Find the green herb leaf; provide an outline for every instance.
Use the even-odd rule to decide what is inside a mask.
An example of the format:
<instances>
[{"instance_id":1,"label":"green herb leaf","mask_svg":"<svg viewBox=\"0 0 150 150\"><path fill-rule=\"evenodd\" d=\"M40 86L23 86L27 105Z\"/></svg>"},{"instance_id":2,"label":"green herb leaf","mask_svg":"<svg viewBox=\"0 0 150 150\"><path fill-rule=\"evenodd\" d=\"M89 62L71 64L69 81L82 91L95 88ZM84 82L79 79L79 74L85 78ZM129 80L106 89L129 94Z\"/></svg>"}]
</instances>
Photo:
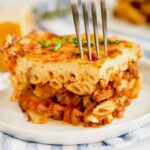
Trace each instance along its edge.
<instances>
[{"instance_id":1,"label":"green herb leaf","mask_svg":"<svg viewBox=\"0 0 150 150\"><path fill-rule=\"evenodd\" d=\"M87 46L87 42L85 40L82 44L83 46ZM96 42L92 41L90 42L92 47L96 44L94 43Z\"/></svg>"},{"instance_id":2,"label":"green herb leaf","mask_svg":"<svg viewBox=\"0 0 150 150\"><path fill-rule=\"evenodd\" d=\"M71 39L71 43L75 44L77 47L78 43L78 39L75 37Z\"/></svg>"},{"instance_id":3,"label":"green herb leaf","mask_svg":"<svg viewBox=\"0 0 150 150\"><path fill-rule=\"evenodd\" d=\"M95 42L93 41L91 41L91 46L94 46L95 44Z\"/></svg>"},{"instance_id":4,"label":"green herb leaf","mask_svg":"<svg viewBox=\"0 0 150 150\"><path fill-rule=\"evenodd\" d=\"M51 50L56 52L57 51L59 50L64 43L65 42L67 41L68 37L66 36L62 36L64 37L54 39L54 44L55 44L53 48Z\"/></svg>"},{"instance_id":5,"label":"green herb leaf","mask_svg":"<svg viewBox=\"0 0 150 150\"><path fill-rule=\"evenodd\" d=\"M54 41L55 44L61 44L59 43L64 44L64 41L65 43L68 39L68 37L66 36L64 36L60 38L55 38Z\"/></svg>"},{"instance_id":6,"label":"green herb leaf","mask_svg":"<svg viewBox=\"0 0 150 150\"><path fill-rule=\"evenodd\" d=\"M62 44L60 43L56 44L53 48L52 51L56 51L55 52L59 50L61 48Z\"/></svg>"},{"instance_id":7,"label":"green herb leaf","mask_svg":"<svg viewBox=\"0 0 150 150\"><path fill-rule=\"evenodd\" d=\"M38 42L41 46L42 48L46 48L50 46L50 42L45 40L39 40Z\"/></svg>"},{"instance_id":8,"label":"green herb leaf","mask_svg":"<svg viewBox=\"0 0 150 150\"><path fill-rule=\"evenodd\" d=\"M120 40L116 40L115 39L114 44L120 44Z\"/></svg>"},{"instance_id":9,"label":"green herb leaf","mask_svg":"<svg viewBox=\"0 0 150 150\"><path fill-rule=\"evenodd\" d=\"M55 38L54 41L55 45L56 44L62 43L61 39L59 38Z\"/></svg>"},{"instance_id":10,"label":"green herb leaf","mask_svg":"<svg viewBox=\"0 0 150 150\"><path fill-rule=\"evenodd\" d=\"M109 45L114 43L113 42L109 40L107 40L107 44Z\"/></svg>"},{"instance_id":11,"label":"green herb leaf","mask_svg":"<svg viewBox=\"0 0 150 150\"><path fill-rule=\"evenodd\" d=\"M99 44L104 44L104 40L103 39L99 39Z\"/></svg>"},{"instance_id":12,"label":"green herb leaf","mask_svg":"<svg viewBox=\"0 0 150 150\"><path fill-rule=\"evenodd\" d=\"M62 37L62 39L63 43L67 41L68 41L68 35L67 37L66 35Z\"/></svg>"},{"instance_id":13,"label":"green herb leaf","mask_svg":"<svg viewBox=\"0 0 150 150\"><path fill-rule=\"evenodd\" d=\"M82 44L83 46L87 46L87 42L85 40Z\"/></svg>"},{"instance_id":14,"label":"green herb leaf","mask_svg":"<svg viewBox=\"0 0 150 150\"><path fill-rule=\"evenodd\" d=\"M119 40L111 41L112 40L107 40L107 43L110 44L119 44L121 42ZM99 44L104 44L104 40L103 39L99 39Z\"/></svg>"}]
</instances>

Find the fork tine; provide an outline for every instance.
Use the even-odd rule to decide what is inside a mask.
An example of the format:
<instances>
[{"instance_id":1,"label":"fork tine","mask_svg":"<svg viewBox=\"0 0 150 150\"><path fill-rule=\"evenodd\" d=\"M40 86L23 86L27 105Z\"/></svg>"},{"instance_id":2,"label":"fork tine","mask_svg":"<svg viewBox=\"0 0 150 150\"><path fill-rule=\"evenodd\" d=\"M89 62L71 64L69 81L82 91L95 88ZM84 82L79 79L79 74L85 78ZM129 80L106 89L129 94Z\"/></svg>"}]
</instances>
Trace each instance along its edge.
<instances>
[{"instance_id":1,"label":"fork tine","mask_svg":"<svg viewBox=\"0 0 150 150\"><path fill-rule=\"evenodd\" d=\"M85 30L86 34L86 38L88 49L88 55L90 62L92 60L91 49L90 35L89 28L89 23L88 14L86 0L82 0L82 7L84 22Z\"/></svg>"},{"instance_id":2,"label":"fork tine","mask_svg":"<svg viewBox=\"0 0 150 150\"><path fill-rule=\"evenodd\" d=\"M73 17L74 22L75 26L76 33L79 45L80 53L81 58L83 58L83 54L82 41L80 29L79 13L78 10L77 1L75 0L71 0L71 5Z\"/></svg>"},{"instance_id":3,"label":"fork tine","mask_svg":"<svg viewBox=\"0 0 150 150\"><path fill-rule=\"evenodd\" d=\"M104 0L100 0L101 7L101 11L102 25L103 34L104 44L104 49L106 56L107 54L107 16L106 5L106 1Z\"/></svg>"},{"instance_id":4,"label":"fork tine","mask_svg":"<svg viewBox=\"0 0 150 150\"><path fill-rule=\"evenodd\" d=\"M99 58L99 47L98 34L98 28L97 15L95 1L93 0L91 0L91 4L92 18L93 24L94 36L96 48L97 56L98 60Z\"/></svg>"}]
</instances>

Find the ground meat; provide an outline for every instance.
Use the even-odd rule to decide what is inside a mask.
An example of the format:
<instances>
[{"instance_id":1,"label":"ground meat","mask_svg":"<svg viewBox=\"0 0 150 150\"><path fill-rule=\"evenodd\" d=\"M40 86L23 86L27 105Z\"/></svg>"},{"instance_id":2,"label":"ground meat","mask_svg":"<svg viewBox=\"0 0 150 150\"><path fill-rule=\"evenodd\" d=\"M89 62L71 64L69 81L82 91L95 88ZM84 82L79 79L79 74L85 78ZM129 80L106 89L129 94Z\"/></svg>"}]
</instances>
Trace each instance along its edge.
<instances>
[{"instance_id":1,"label":"ground meat","mask_svg":"<svg viewBox=\"0 0 150 150\"><path fill-rule=\"evenodd\" d=\"M126 71L115 74L113 81L107 82L101 80L97 85L95 90L92 95L88 95L80 96L70 92L65 89L62 89L58 91L54 91L52 88L52 96L51 93L51 87L44 85L35 85L33 89L29 89L22 91L18 98L20 103L21 108L26 112L33 112L39 114L36 116L40 116L41 120L42 114L44 119L47 118L53 118L57 120L62 120L69 123L76 125L84 124L86 126L93 126L106 124L111 122L114 117L118 118L122 117L125 109L131 102L131 100L137 96L139 92L140 86L140 78L137 67L137 63L132 62L128 64L130 67ZM109 101L113 102L114 106L114 110L105 116L95 116L94 111L96 107L104 103ZM104 112L103 106L100 111ZM44 95L46 90L46 97L41 95ZM94 122L91 121L87 119L93 119ZM28 116L33 119L33 113L32 116ZM100 114L106 114L101 112L100 112ZM106 108L109 109L109 107Z\"/></svg>"},{"instance_id":2,"label":"ground meat","mask_svg":"<svg viewBox=\"0 0 150 150\"><path fill-rule=\"evenodd\" d=\"M94 96L95 100L95 101L99 102L109 98L113 96L113 89L110 89L106 90L99 91L101 92L99 93Z\"/></svg>"}]
</instances>

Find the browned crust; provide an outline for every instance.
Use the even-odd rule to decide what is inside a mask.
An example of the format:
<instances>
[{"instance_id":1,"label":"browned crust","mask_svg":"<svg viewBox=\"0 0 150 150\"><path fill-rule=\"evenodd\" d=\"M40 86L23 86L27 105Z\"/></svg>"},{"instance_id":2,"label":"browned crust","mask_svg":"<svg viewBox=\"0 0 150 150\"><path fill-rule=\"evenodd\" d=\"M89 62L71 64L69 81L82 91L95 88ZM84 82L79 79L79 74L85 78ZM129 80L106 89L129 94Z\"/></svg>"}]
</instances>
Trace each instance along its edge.
<instances>
[{"instance_id":1,"label":"browned crust","mask_svg":"<svg viewBox=\"0 0 150 150\"><path fill-rule=\"evenodd\" d=\"M67 61L69 62L74 60L80 60L80 55L75 53L79 50L78 46L70 42L74 37L75 39L75 35L69 35L67 36L67 40L63 43L60 49L56 52L55 52L50 49L53 48L55 39L61 39L65 36L58 36L51 33L46 32L44 33L40 33L33 31L28 35L22 38L18 39L14 37L9 37L6 41L4 46L2 50L3 54L6 56L7 66L8 71L12 71L15 68L17 61L18 58L24 57L45 63L51 62L54 63L58 62ZM100 60L99 64L105 60L107 58L112 58L112 59L118 56L118 55L122 55L122 50L121 52L120 48L126 48L129 50L134 48L135 49L139 49L139 46L131 42L123 40L121 40L115 37L114 37L107 39L112 43L117 40L120 42L117 44L108 44L108 54L109 55L105 56L104 51L104 45L100 43ZM84 50L85 48L84 55L84 60L81 60L82 63L88 63L93 64L98 62L96 54L95 46L92 46L92 56L93 60L91 63L88 59L88 55L87 48L85 45ZM39 43L39 40L44 40L49 42L51 46L43 49ZM85 35L82 36L83 41L86 41ZM94 41L94 38L92 34L91 37L91 41Z\"/></svg>"}]
</instances>

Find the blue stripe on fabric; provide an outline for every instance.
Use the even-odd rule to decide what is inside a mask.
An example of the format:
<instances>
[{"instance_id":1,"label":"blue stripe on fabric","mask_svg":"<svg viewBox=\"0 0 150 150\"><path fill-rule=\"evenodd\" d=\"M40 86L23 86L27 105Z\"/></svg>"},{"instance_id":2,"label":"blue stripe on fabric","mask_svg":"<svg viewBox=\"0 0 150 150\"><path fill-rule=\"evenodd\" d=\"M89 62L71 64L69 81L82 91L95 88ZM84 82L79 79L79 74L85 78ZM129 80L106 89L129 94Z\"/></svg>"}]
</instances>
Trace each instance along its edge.
<instances>
[{"instance_id":1,"label":"blue stripe on fabric","mask_svg":"<svg viewBox=\"0 0 150 150\"><path fill-rule=\"evenodd\" d=\"M3 150L12 150L11 147L12 137L8 135L3 133L1 139L1 143Z\"/></svg>"},{"instance_id":2,"label":"blue stripe on fabric","mask_svg":"<svg viewBox=\"0 0 150 150\"><path fill-rule=\"evenodd\" d=\"M38 150L37 145L37 143L27 142L26 143L26 149L29 150Z\"/></svg>"},{"instance_id":3,"label":"blue stripe on fabric","mask_svg":"<svg viewBox=\"0 0 150 150\"><path fill-rule=\"evenodd\" d=\"M115 149L114 148L114 147L106 142L107 141L100 141L99 143L100 147L104 148L106 150L117 150Z\"/></svg>"},{"instance_id":4,"label":"blue stripe on fabric","mask_svg":"<svg viewBox=\"0 0 150 150\"><path fill-rule=\"evenodd\" d=\"M149 60L150 58L150 50L145 50L144 48L144 57L148 58Z\"/></svg>"},{"instance_id":5,"label":"blue stripe on fabric","mask_svg":"<svg viewBox=\"0 0 150 150\"><path fill-rule=\"evenodd\" d=\"M61 145L52 145L51 150L63 150L63 146Z\"/></svg>"},{"instance_id":6,"label":"blue stripe on fabric","mask_svg":"<svg viewBox=\"0 0 150 150\"><path fill-rule=\"evenodd\" d=\"M89 146L88 148L89 144L78 144L77 146L77 150L88 150L89 148Z\"/></svg>"},{"instance_id":7,"label":"blue stripe on fabric","mask_svg":"<svg viewBox=\"0 0 150 150\"><path fill-rule=\"evenodd\" d=\"M124 141L131 141L135 140L139 138L136 134L132 133L126 133L128 134L124 134L118 137L122 138Z\"/></svg>"},{"instance_id":8,"label":"blue stripe on fabric","mask_svg":"<svg viewBox=\"0 0 150 150\"><path fill-rule=\"evenodd\" d=\"M105 141L101 141L101 142L103 145L104 146L108 146L109 144Z\"/></svg>"},{"instance_id":9,"label":"blue stripe on fabric","mask_svg":"<svg viewBox=\"0 0 150 150\"><path fill-rule=\"evenodd\" d=\"M129 133L125 134L124 134L118 137L122 138L122 139L127 141L132 140L132 137L127 134Z\"/></svg>"}]
</instances>

